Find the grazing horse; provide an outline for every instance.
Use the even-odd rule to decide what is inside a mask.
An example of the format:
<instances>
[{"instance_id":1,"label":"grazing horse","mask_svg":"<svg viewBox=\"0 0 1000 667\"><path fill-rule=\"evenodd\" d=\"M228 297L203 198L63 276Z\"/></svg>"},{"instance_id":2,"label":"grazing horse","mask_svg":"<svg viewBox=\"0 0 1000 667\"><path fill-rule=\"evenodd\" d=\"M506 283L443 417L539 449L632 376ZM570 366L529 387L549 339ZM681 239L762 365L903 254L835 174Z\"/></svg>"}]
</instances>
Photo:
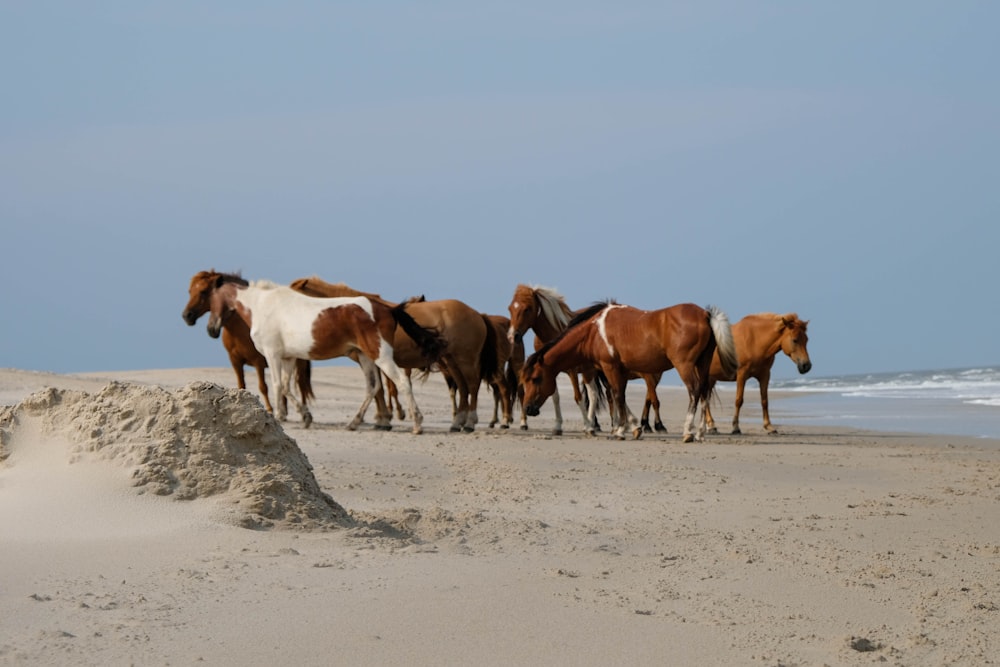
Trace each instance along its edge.
<instances>
[{"instance_id":1,"label":"grazing horse","mask_svg":"<svg viewBox=\"0 0 1000 667\"><path fill-rule=\"evenodd\" d=\"M738 366L736 371L723 369L720 359L713 360L710 375L710 382L712 386L718 381L737 381L732 433L740 434L739 414L744 401L745 384L749 378L756 378L759 384L763 417L763 427L766 432L776 434L777 430L770 422L768 406L768 387L771 370L778 351L784 352L795 364L800 374L805 374L812 368L807 348L808 339L807 330L808 321L803 321L794 313L780 315L772 313L749 314L731 327L738 358ZM710 411L706 409L707 427L710 433L718 433Z\"/></svg>"},{"instance_id":2,"label":"grazing horse","mask_svg":"<svg viewBox=\"0 0 1000 667\"><path fill-rule=\"evenodd\" d=\"M526 360L522 370L525 410L529 415L536 416L543 401L554 393L557 373L583 365L596 366L602 373L612 393L618 417L614 435L623 440L626 422L631 425L634 438L640 438L642 430L625 405L625 390L631 373L653 374L676 368L688 391L689 403L683 431L683 442L704 439L704 411L696 436L692 430L699 402L706 402L709 395L709 372L713 356L718 347L721 360L729 370L736 368L735 349L728 320L722 311L714 307L704 309L692 304L681 304L654 311L645 311L612 302L596 303L577 315L562 333Z\"/></svg>"},{"instance_id":3,"label":"grazing horse","mask_svg":"<svg viewBox=\"0 0 1000 667\"><path fill-rule=\"evenodd\" d=\"M223 319L235 310L249 323L253 343L267 357L273 387L279 397L285 395L297 406L307 427L313 421L306 406L298 402L289 391L289 382L295 359L322 360L345 356L356 350L367 381L367 391L364 403L349 428L356 427L380 383L379 369L400 386L413 419L413 433L422 433L422 415L416 405L409 379L394 361L392 342L398 328L404 329L420 348L428 365L437 362L445 345L435 332L419 327L405 310L405 303L394 308L365 297L315 298L267 281L249 282L236 275L222 275L217 279L208 296L210 304L209 334L218 337ZM284 418L279 402L279 418Z\"/></svg>"},{"instance_id":4,"label":"grazing horse","mask_svg":"<svg viewBox=\"0 0 1000 667\"><path fill-rule=\"evenodd\" d=\"M234 313L223 321L221 338L230 360L240 389L246 389L244 366L249 365L255 367L257 374L259 391L268 412L273 412L265 375L267 361L254 345L250 335L250 328L239 314ZM201 271L192 278L189 289L189 301L182 314L183 319L191 327L210 308L207 297L210 287L220 274L214 271ZM296 378L303 404L314 397L311 385L311 362L307 360L296 360Z\"/></svg>"},{"instance_id":5,"label":"grazing horse","mask_svg":"<svg viewBox=\"0 0 1000 667\"><path fill-rule=\"evenodd\" d=\"M572 311L566 303L563 296L552 288L519 284L516 288L509 306L511 324L508 333L509 340L518 342L529 329L535 333L535 351L558 336L566 327L573 317L586 309ZM647 395L641 422L644 431L651 432L648 419L650 404L655 409L655 429L662 432L666 431L659 414L659 400L655 390L661 375L643 376L647 387ZM575 401L580 408L585 421L594 418L587 406L594 401L585 399L580 389L578 374L584 374L587 385L591 376L589 369L571 369L566 371L570 379ZM554 434L561 435L563 422L557 388L552 396L555 419ZM526 414L522 411L521 430L527 430ZM599 428L595 420L591 426Z\"/></svg>"},{"instance_id":6,"label":"grazing horse","mask_svg":"<svg viewBox=\"0 0 1000 667\"><path fill-rule=\"evenodd\" d=\"M478 394L482 380L493 376L497 366L493 329L485 316L459 300L446 299L429 301L414 300L406 304L406 311L421 328L436 330L446 344L445 349L433 365L428 363L415 341L409 337L408 332L397 330L393 343L396 364L405 369L424 369L438 367L457 392L458 400L450 431L472 432L478 421ZM304 294L323 297L345 286L332 284L314 276L293 281L290 287Z\"/></svg>"}]
</instances>

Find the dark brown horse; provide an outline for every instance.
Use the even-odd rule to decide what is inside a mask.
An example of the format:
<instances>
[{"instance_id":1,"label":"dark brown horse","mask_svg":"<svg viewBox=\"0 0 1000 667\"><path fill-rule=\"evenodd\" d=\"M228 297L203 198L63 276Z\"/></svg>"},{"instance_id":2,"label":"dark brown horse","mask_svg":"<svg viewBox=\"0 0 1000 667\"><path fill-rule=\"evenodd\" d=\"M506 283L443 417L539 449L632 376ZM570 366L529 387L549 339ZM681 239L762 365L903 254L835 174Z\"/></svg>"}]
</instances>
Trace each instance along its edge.
<instances>
[{"instance_id":1,"label":"dark brown horse","mask_svg":"<svg viewBox=\"0 0 1000 667\"><path fill-rule=\"evenodd\" d=\"M445 350L432 368L416 344L404 331L398 331L393 342L395 361L402 369L438 368L453 385L458 397L457 406L451 427L452 431L473 431L478 421L478 392L483 379L492 377L497 369L495 334L486 317L458 299L416 301L406 303L406 310L420 327L437 331L446 343ZM340 292L345 286L332 284L314 276L293 281L290 287L304 294L321 297Z\"/></svg>"},{"instance_id":2,"label":"dark brown horse","mask_svg":"<svg viewBox=\"0 0 1000 667\"><path fill-rule=\"evenodd\" d=\"M772 313L761 313L746 316L731 327L738 358L738 368L726 371L718 359L713 360L710 377L712 387L718 381L733 381L737 382L732 434L740 434L739 416L744 400L745 384L749 378L755 378L759 382L764 430L770 433L778 433L769 418L768 399L768 388L771 371L777 352L784 352L795 364L800 374L810 372L811 362L807 347L808 340L807 329L808 321L801 321L796 313L780 315ZM710 433L718 432L709 410L706 410L707 427Z\"/></svg>"},{"instance_id":3,"label":"dark brown horse","mask_svg":"<svg viewBox=\"0 0 1000 667\"><path fill-rule=\"evenodd\" d=\"M413 433L421 433L422 415L415 403L409 379L395 362L392 344L398 328L403 328L423 353L425 365L436 364L445 345L435 331L421 328L409 315L404 304L392 308L366 297L316 298L267 281L248 282L239 276L222 275L206 295L210 304L209 335L218 336L224 320L235 310L249 323L253 343L267 359L273 387L280 397L283 393L296 404L307 427L312 422L311 413L289 391L289 380L296 359L324 360L344 356L355 350L367 381L366 398L349 428L356 427L372 399L379 382L378 369L394 380L406 398L414 422ZM277 417L284 417L279 403Z\"/></svg>"},{"instance_id":4,"label":"dark brown horse","mask_svg":"<svg viewBox=\"0 0 1000 667\"><path fill-rule=\"evenodd\" d=\"M237 384L240 389L246 389L244 366L249 365L256 369L259 392L268 412L273 412L266 380L267 361L254 345L250 335L250 328L239 314L234 313L223 321L221 339L237 379ZM193 326L199 318L210 309L207 297L208 289L221 274L213 270L200 272L192 278L189 288L189 301L182 314L183 319L189 326ZM296 363L296 373L297 383L303 404L314 398L311 382L311 361L299 359ZM283 409L287 412L287 403Z\"/></svg>"},{"instance_id":5,"label":"dark brown horse","mask_svg":"<svg viewBox=\"0 0 1000 667\"><path fill-rule=\"evenodd\" d=\"M626 386L631 373L653 374L676 368L688 391L689 403L683 430L683 441L702 440L704 435L704 412L696 435L693 430L698 405L707 401L709 394L709 371L716 348L727 368L736 368L735 350L728 320L723 312L713 307L705 309L692 304L682 304L654 311L645 311L611 302L596 304L577 315L560 335L527 359L522 370L525 410L530 415L537 415L544 400L555 392L556 376L567 369L589 366L598 367L610 387L618 417L614 435L623 440L625 424L631 424L633 436L638 439L643 432L625 404Z\"/></svg>"}]
</instances>

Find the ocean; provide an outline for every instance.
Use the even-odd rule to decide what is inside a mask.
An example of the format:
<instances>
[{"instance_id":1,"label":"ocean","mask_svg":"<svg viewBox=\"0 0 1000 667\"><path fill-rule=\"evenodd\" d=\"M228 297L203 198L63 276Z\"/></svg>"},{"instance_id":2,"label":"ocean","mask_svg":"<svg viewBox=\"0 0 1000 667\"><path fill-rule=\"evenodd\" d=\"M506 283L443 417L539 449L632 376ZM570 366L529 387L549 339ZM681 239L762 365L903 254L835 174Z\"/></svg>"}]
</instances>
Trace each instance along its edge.
<instances>
[{"instance_id":1,"label":"ocean","mask_svg":"<svg viewBox=\"0 0 1000 667\"><path fill-rule=\"evenodd\" d=\"M780 424L836 425L883 431L957 435L1000 439L1000 367L975 368L819 377L804 375L793 379L771 380L771 390L793 393L789 398L770 400L771 420L780 428ZM755 380L747 385L744 407L759 403L759 389Z\"/></svg>"}]
</instances>

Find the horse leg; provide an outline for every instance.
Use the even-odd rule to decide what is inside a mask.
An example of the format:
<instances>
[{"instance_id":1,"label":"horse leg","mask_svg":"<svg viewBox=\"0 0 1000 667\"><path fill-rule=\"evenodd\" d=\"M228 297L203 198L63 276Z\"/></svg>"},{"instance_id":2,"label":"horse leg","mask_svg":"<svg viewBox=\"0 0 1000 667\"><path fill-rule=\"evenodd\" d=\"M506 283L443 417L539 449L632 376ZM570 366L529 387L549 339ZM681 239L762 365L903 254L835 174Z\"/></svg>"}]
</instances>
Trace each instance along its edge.
<instances>
[{"instance_id":1,"label":"horse leg","mask_svg":"<svg viewBox=\"0 0 1000 667\"><path fill-rule=\"evenodd\" d=\"M596 435L595 431L596 417L597 401L592 398L589 402L587 415L585 417L585 425L584 430L585 434L592 436ZM591 397L596 397L599 390L597 384L596 377L592 377L586 383L586 387L587 391Z\"/></svg>"},{"instance_id":2,"label":"horse leg","mask_svg":"<svg viewBox=\"0 0 1000 667\"><path fill-rule=\"evenodd\" d=\"M408 409L413 419L413 434L422 434L422 426L423 416L416 404L412 389L411 378L404 370L397 366L390 351L388 354L382 354L374 362L385 374L387 378L394 382L406 401Z\"/></svg>"},{"instance_id":3,"label":"horse leg","mask_svg":"<svg viewBox=\"0 0 1000 667\"><path fill-rule=\"evenodd\" d=\"M718 435L718 430L711 412L710 405L710 401L706 400L703 409L706 429L706 433L714 435ZM713 379L709 381L708 395L711 396L716 383Z\"/></svg>"},{"instance_id":4,"label":"horse leg","mask_svg":"<svg viewBox=\"0 0 1000 667\"><path fill-rule=\"evenodd\" d=\"M376 399L376 389L380 388L381 382L377 369L371 359L364 355L358 355L356 360L362 371L365 382L365 388L366 392L362 403L355 416L347 426L348 430L356 430L364 419L364 415L372 401ZM382 418L384 415L377 415L377 420ZM376 428L379 428L378 423Z\"/></svg>"},{"instance_id":5,"label":"horse leg","mask_svg":"<svg viewBox=\"0 0 1000 667\"><path fill-rule=\"evenodd\" d=\"M399 401L398 390L394 382L387 377L386 376L384 383L387 389L388 399L388 407L391 413L394 408L396 418L401 421L406 418L406 414L401 403ZM407 375L411 372L407 369Z\"/></svg>"},{"instance_id":6,"label":"horse leg","mask_svg":"<svg viewBox=\"0 0 1000 667\"><path fill-rule=\"evenodd\" d=\"M493 406L491 419L488 425L489 428L494 428L499 422L500 402L501 404L500 386L494 382L489 382L489 388L493 401Z\"/></svg>"},{"instance_id":7,"label":"horse leg","mask_svg":"<svg viewBox=\"0 0 1000 667\"><path fill-rule=\"evenodd\" d=\"M761 399L761 403L763 418L763 426L766 432L770 434L778 434L777 429L772 425L769 417L768 402L768 388L769 382L770 368L761 373L758 377Z\"/></svg>"},{"instance_id":8,"label":"horse leg","mask_svg":"<svg viewBox=\"0 0 1000 667\"><path fill-rule=\"evenodd\" d=\"M556 387L551 397L553 406L555 413L555 422L553 430L553 435L562 435L563 431L562 427L563 421L560 405L560 403L558 387Z\"/></svg>"},{"instance_id":9,"label":"horse leg","mask_svg":"<svg viewBox=\"0 0 1000 667\"><path fill-rule=\"evenodd\" d=\"M739 417L740 411L744 403L744 399L745 385L748 377L742 372L738 372L737 376L736 385L735 407L732 425L732 434L741 434L741 430L739 424Z\"/></svg>"},{"instance_id":10,"label":"horse leg","mask_svg":"<svg viewBox=\"0 0 1000 667\"><path fill-rule=\"evenodd\" d=\"M700 392L696 383L695 370L692 364L677 364L675 367L684 384L687 389L689 397L689 403L685 417L682 435L682 441L686 443L695 441L694 426L698 405Z\"/></svg>"},{"instance_id":11,"label":"horse leg","mask_svg":"<svg viewBox=\"0 0 1000 667\"><path fill-rule=\"evenodd\" d=\"M474 431L478 421L478 398L481 387L483 383L482 378L478 373L471 374L466 380L467 386L469 391L466 400L467 405L465 422L463 430L470 433Z\"/></svg>"},{"instance_id":12,"label":"horse leg","mask_svg":"<svg viewBox=\"0 0 1000 667\"><path fill-rule=\"evenodd\" d=\"M306 405L298 400L291 390L291 380L295 372L295 359L274 358L267 361L272 371L272 382L277 388L277 397L279 409L283 414L281 418L287 417L287 408L284 399L290 400L296 407L303 420L304 427L308 428L313 420L312 416ZM274 369L277 369L277 377L275 377Z\"/></svg>"}]
</instances>

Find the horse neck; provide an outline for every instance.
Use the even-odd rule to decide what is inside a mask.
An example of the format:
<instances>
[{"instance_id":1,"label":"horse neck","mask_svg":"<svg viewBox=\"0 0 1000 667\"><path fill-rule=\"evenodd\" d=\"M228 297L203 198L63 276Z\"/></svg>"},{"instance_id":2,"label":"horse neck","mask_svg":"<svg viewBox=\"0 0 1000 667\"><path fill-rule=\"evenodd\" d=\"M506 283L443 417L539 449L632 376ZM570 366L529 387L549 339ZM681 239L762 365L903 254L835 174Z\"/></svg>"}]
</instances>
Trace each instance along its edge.
<instances>
[{"instance_id":1,"label":"horse neck","mask_svg":"<svg viewBox=\"0 0 1000 667\"><path fill-rule=\"evenodd\" d=\"M589 348L586 339L589 327L589 321L564 332L561 337L552 344L544 353L545 363L557 372L564 372L584 364L590 364L594 360L585 352Z\"/></svg>"},{"instance_id":2,"label":"horse neck","mask_svg":"<svg viewBox=\"0 0 1000 667\"><path fill-rule=\"evenodd\" d=\"M759 358L765 360L774 358L781 350L781 341L786 332L782 326L775 327L774 319L768 318L755 318L744 323L751 335L746 336L746 340L762 342ZM741 353L748 353L754 350L741 350ZM737 323L734 328L738 327L741 323Z\"/></svg>"}]
</instances>

